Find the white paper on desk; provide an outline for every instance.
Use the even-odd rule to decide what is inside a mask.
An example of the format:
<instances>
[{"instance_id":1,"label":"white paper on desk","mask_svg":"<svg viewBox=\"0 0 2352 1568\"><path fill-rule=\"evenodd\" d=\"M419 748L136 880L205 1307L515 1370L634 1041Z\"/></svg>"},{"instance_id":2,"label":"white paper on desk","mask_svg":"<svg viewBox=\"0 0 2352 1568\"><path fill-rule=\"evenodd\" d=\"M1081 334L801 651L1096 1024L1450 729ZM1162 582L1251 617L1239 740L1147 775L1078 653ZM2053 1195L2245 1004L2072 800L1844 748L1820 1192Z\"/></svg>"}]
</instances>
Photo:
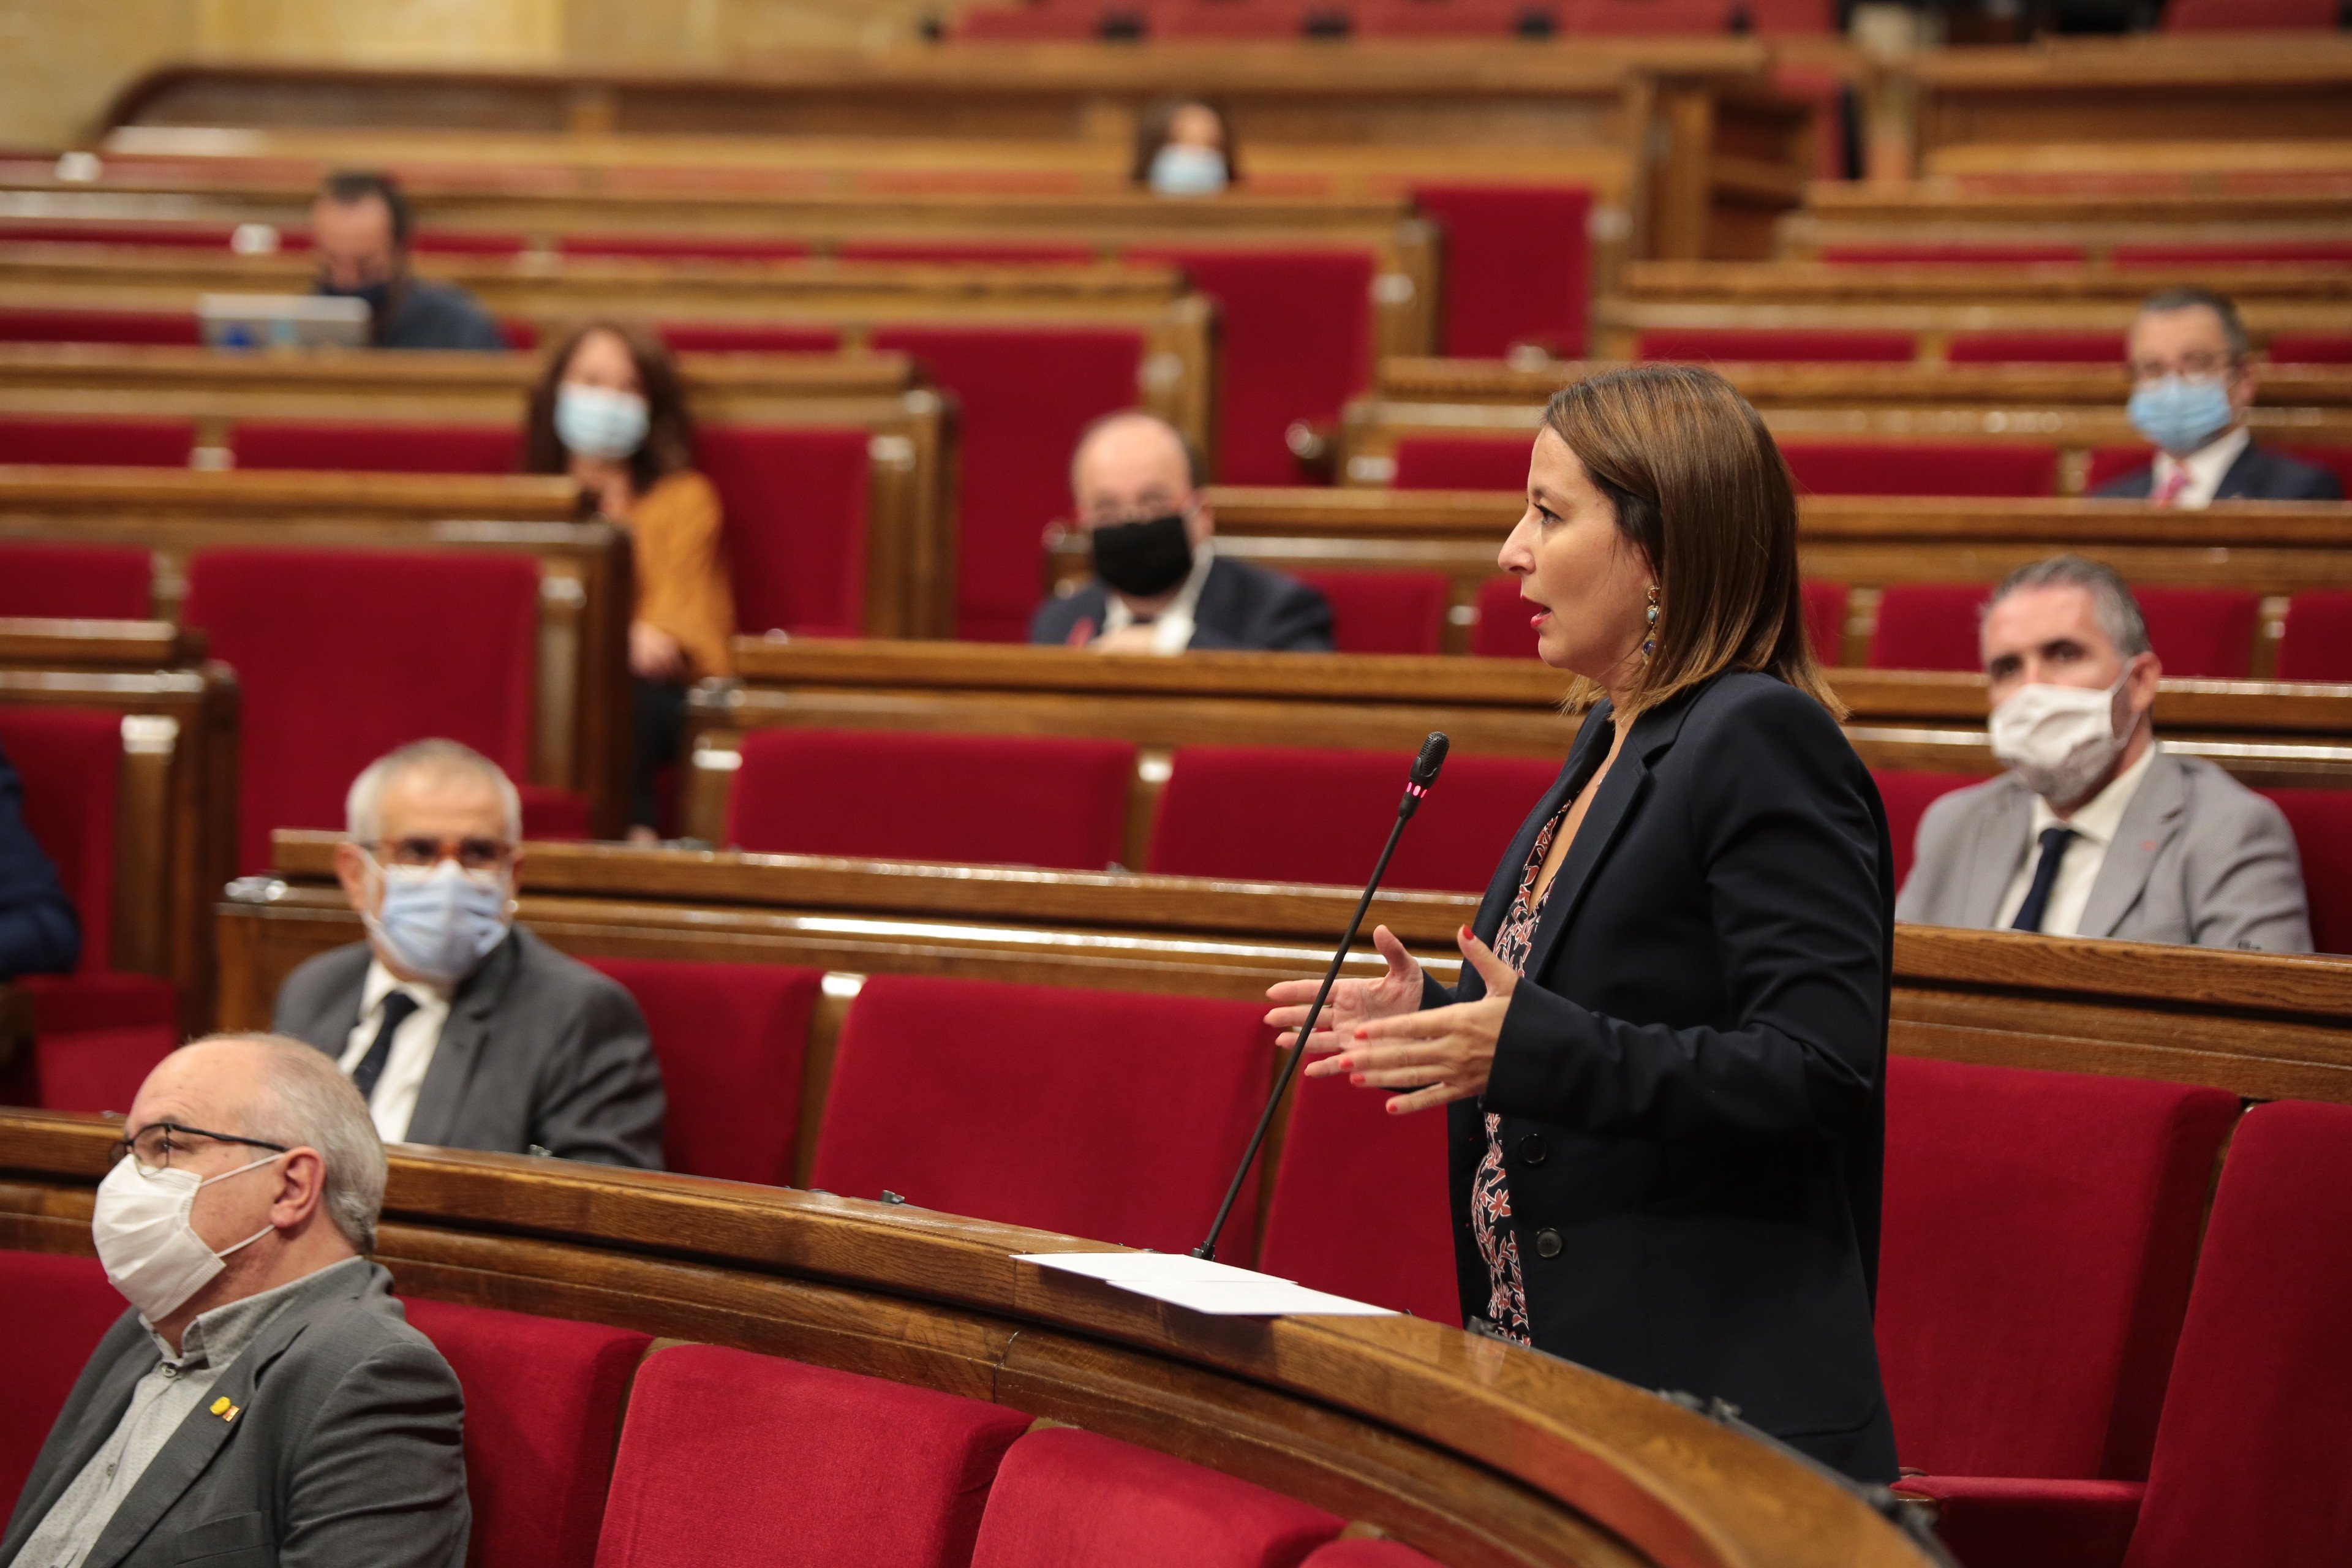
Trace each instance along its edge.
<instances>
[{"instance_id":1,"label":"white paper on desk","mask_svg":"<svg viewBox=\"0 0 2352 1568\"><path fill-rule=\"evenodd\" d=\"M1242 1280L1175 1280L1141 1283L1114 1280L1112 1286L1205 1314L1246 1316L1318 1315L1363 1316L1401 1315L1391 1310L1263 1275Z\"/></svg>"},{"instance_id":2,"label":"white paper on desk","mask_svg":"<svg viewBox=\"0 0 2352 1568\"><path fill-rule=\"evenodd\" d=\"M1018 1260L1113 1283L1193 1281L1248 1281L1269 1278L1246 1269L1188 1255L1143 1251L1081 1252L1016 1255Z\"/></svg>"}]
</instances>

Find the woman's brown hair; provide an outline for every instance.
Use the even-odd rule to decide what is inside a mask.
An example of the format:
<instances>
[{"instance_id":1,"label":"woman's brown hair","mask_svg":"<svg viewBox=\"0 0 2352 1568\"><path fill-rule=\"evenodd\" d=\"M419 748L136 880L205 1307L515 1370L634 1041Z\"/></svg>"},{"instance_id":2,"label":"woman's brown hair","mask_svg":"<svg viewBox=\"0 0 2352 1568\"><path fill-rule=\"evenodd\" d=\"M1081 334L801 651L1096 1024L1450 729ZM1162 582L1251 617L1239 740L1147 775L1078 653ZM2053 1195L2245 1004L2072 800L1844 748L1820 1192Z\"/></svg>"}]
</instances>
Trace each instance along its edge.
<instances>
[{"instance_id":1,"label":"woman's brown hair","mask_svg":"<svg viewBox=\"0 0 2352 1568\"><path fill-rule=\"evenodd\" d=\"M622 341L630 354L649 414L646 438L627 460L633 487L640 495L667 475L692 468L694 461L692 426L675 364L665 347L646 332L615 322L600 320L583 324L566 336L550 356L529 404L523 457L524 472L559 474L569 471L570 456L556 431L554 415L559 385L580 344L593 332L609 332Z\"/></svg>"},{"instance_id":2,"label":"woman's brown hair","mask_svg":"<svg viewBox=\"0 0 2352 1568\"><path fill-rule=\"evenodd\" d=\"M1618 716L1639 714L1727 670L1762 670L1814 698L1836 718L1846 714L1808 643L1797 554L1797 503L1788 466L1756 410L1721 375L1701 367L1660 364L1629 367L1570 384L1552 396L1544 425L1565 443L1613 508L1622 536L1642 552L1655 575L1660 612L1652 651ZM1570 700L1582 707L1598 695L1580 681Z\"/></svg>"},{"instance_id":3,"label":"woman's brown hair","mask_svg":"<svg viewBox=\"0 0 2352 1568\"><path fill-rule=\"evenodd\" d=\"M1220 150L1229 184L1238 184L1242 177L1232 118L1222 104L1202 98L1176 98L1159 101L1147 108L1139 122L1131 179L1136 185L1149 184L1154 160L1170 141L1175 118L1183 109L1195 106L1204 108L1216 116L1223 133Z\"/></svg>"}]
</instances>

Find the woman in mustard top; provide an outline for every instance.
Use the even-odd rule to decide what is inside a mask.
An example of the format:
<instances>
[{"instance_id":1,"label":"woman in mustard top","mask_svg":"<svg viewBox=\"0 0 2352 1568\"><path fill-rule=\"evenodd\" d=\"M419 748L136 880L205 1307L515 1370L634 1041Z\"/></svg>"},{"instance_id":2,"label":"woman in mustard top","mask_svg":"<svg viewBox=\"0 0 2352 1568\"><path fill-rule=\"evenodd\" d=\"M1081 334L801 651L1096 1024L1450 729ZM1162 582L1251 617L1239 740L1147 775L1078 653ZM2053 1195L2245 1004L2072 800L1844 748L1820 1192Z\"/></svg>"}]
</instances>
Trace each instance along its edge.
<instances>
[{"instance_id":1,"label":"woman in mustard top","mask_svg":"<svg viewBox=\"0 0 2352 1568\"><path fill-rule=\"evenodd\" d=\"M530 472L570 474L604 518L627 529L633 542L636 600L628 641L636 719L629 837L641 841L656 837L654 776L683 750L687 689L696 679L730 673L729 645L735 620L719 497L709 480L693 469L692 427L675 366L658 342L610 321L584 325L556 349L530 403L524 463Z\"/></svg>"}]
</instances>

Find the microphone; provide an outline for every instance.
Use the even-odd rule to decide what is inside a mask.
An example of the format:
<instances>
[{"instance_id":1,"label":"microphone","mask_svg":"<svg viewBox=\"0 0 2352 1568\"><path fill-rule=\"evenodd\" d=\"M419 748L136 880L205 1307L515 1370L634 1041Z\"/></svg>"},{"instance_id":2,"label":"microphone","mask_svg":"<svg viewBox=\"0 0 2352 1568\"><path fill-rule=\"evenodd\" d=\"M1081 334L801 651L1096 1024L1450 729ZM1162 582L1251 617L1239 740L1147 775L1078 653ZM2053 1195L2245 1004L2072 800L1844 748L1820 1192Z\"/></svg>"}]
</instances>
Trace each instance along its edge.
<instances>
[{"instance_id":1,"label":"microphone","mask_svg":"<svg viewBox=\"0 0 2352 1568\"><path fill-rule=\"evenodd\" d=\"M1411 768L1394 823L1292 1047L1280 1072L1204 1241L1192 1252L1194 1258L1213 1260L1218 1242L1249 1171L1260 1152L1275 1111L1302 1062L1307 1043L1402 836L1404 827L1436 781L1449 750L1449 739L1443 731L1429 733Z\"/></svg>"}]
</instances>

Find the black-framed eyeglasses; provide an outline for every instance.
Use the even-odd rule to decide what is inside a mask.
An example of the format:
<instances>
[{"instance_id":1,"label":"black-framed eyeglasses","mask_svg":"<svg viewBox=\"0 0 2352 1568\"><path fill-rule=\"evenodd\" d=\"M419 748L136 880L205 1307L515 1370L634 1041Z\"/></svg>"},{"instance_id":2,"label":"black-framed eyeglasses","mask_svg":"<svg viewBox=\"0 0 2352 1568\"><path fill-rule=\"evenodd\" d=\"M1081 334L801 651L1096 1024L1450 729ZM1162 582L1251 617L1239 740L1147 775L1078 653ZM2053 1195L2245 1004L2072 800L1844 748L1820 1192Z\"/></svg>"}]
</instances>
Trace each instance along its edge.
<instances>
[{"instance_id":1,"label":"black-framed eyeglasses","mask_svg":"<svg viewBox=\"0 0 2352 1568\"><path fill-rule=\"evenodd\" d=\"M152 1123L110 1144L109 1169L127 1155L133 1158L143 1174L170 1168L174 1152L193 1151L186 1140L200 1139L261 1148L281 1153L289 1152L289 1146L266 1141L205 1131L167 1121Z\"/></svg>"},{"instance_id":2,"label":"black-framed eyeglasses","mask_svg":"<svg viewBox=\"0 0 2352 1568\"><path fill-rule=\"evenodd\" d=\"M516 847L500 839L480 837L444 839L414 835L404 838L374 841L365 846L382 865L431 869L446 859L454 859L465 871L504 871L512 862Z\"/></svg>"}]
</instances>

